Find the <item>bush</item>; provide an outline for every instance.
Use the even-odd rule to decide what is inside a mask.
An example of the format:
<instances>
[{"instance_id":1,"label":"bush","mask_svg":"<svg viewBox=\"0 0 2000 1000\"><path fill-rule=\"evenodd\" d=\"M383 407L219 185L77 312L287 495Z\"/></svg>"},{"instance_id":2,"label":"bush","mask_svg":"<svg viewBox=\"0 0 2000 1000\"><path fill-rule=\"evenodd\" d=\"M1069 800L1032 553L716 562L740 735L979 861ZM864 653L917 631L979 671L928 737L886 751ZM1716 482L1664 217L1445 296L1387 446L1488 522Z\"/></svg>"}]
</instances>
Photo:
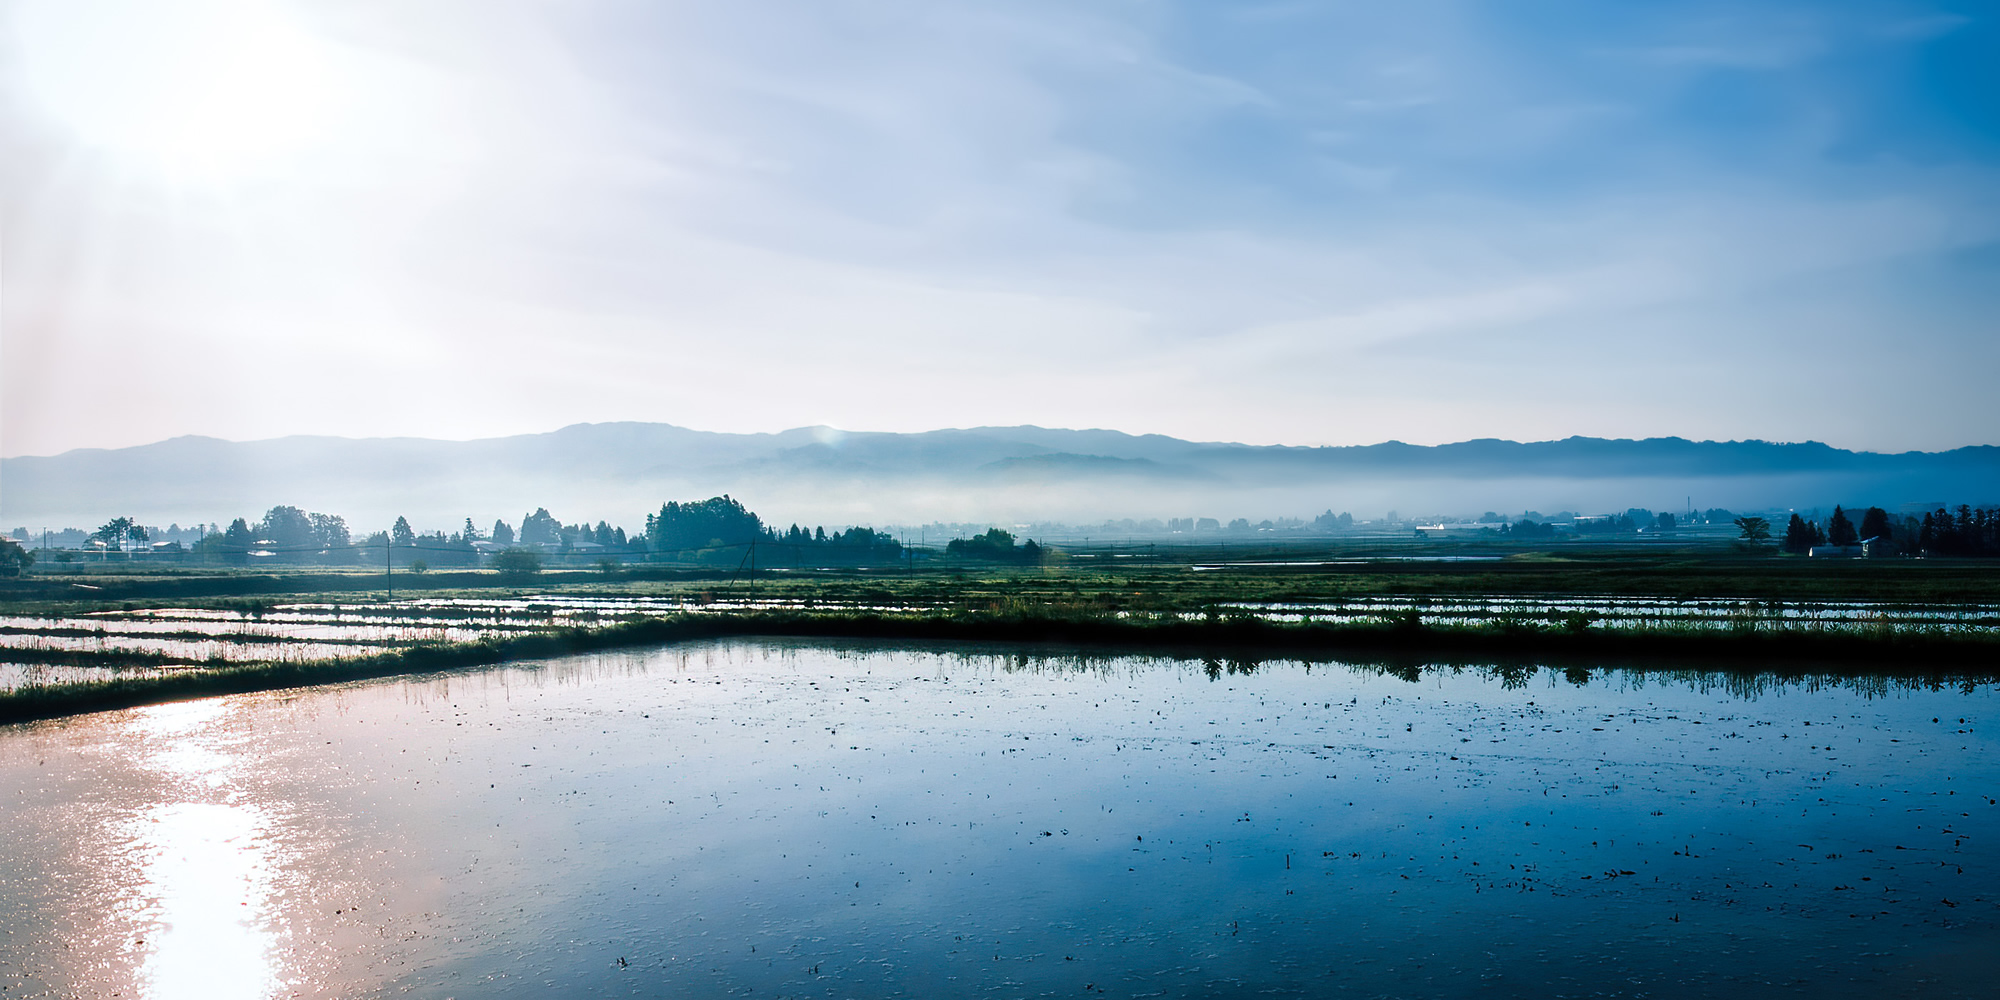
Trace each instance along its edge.
<instances>
[{"instance_id":1,"label":"bush","mask_svg":"<svg viewBox=\"0 0 2000 1000\"><path fill-rule=\"evenodd\" d=\"M542 562L539 553L532 550L516 547L511 547L493 555L490 564L503 580L520 581L532 578L542 571Z\"/></svg>"}]
</instances>

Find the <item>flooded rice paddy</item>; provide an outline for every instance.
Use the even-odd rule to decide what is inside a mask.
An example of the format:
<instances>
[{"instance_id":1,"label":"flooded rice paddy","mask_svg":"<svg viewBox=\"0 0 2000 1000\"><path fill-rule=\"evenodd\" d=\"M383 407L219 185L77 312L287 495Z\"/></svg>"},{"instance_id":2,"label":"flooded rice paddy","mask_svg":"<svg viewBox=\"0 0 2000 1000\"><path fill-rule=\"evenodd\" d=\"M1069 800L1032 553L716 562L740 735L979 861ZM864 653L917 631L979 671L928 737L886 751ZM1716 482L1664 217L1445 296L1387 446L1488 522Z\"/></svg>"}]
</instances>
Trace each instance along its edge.
<instances>
[{"instance_id":1,"label":"flooded rice paddy","mask_svg":"<svg viewBox=\"0 0 2000 1000\"><path fill-rule=\"evenodd\" d=\"M768 611L920 613L987 610L943 600L886 601L726 597L695 593L657 596L552 594L521 597L256 605L240 610L192 608L131 609L64 616L0 616L0 660L67 662L66 672L27 672L0 667L0 691L31 685L40 677L99 680L174 667L216 667L263 662L302 662L350 659L424 645L465 642L566 628L604 626L668 615ZM1469 598L1359 597L1346 600L1224 603L1196 610L1114 610L1116 617L1193 620L1219 616L1330 624L1395 621L1413 614L1433 626L1477 626L1497 622L1545 626L1674 631L1750 631L1780 629L1865 633L1991 634L2000 630L2000 609L1989 605L1922 605L1867 602L1778 602L1595 597Z\"/></svg>"},{"instance_id":2,"label":"flooded rice paddy","mask_svg":"<svg viewBox=\"0 0 2000 1000\"><path fill-rule=\"evenodd\" d=\"M305 690L234 696L0 728L0 983L6 997L1019 996L1989 996L2000 932L2000 750L1990 733L1996 687L1932 688L1891 679L1810 683L1597 669L1404 668L1128 658L1085 660L1003 647L726 641Z\"/></svg>"}]
</instances>

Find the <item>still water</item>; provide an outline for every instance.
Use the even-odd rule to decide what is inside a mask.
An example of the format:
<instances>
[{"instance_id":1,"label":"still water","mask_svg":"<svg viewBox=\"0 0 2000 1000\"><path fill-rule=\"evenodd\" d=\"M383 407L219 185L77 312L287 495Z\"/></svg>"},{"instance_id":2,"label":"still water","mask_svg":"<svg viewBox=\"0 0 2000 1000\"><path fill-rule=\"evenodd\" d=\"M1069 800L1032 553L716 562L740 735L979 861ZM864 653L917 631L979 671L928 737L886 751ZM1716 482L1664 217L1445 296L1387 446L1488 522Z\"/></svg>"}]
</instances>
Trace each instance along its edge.
<instances>
[{"instance_id":1,"label":"still water","mask_svg":"<svg viewBox=\"0 0 2000 1000\"><path fill-rule=\"evenodd\" d=\"M0 729L0 997L581 996L1988 996L2000 935L2000 751L1988 730L2000 688L1731 682L1623 671L1381 670L1359 666L1049 657L1048 651L731 641L301 691L236 696Z\"/></svg>"}]
</instances>

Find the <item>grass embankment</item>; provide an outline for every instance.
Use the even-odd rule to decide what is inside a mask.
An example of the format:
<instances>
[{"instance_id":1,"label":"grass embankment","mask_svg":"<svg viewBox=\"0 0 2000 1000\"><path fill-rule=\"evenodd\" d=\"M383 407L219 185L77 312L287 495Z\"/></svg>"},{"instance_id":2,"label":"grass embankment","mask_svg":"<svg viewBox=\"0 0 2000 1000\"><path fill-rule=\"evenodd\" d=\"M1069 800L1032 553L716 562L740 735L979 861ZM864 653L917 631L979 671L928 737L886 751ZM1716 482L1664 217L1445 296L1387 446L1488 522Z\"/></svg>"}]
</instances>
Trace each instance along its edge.
<instances>
[{"instance_id":1,"label":"grass embankment","mask_svg":"<svg viewBox=\"0 0 2000 1000\"><path fill-rule=\"evenodd\" d=\"M1832 628L1758 620L1732 630L1544 624L1502 618L1475 624L1432 624L1413 614L1394 621L1280 622L1215 614L1199 620L1147 615L1124 617L1087 607L1012 608L921 614L770 612L665 616L592 628L565 628L458 643L423 644L351 659L192 666L160 675L26 688L0 694L0 722L13 722L202 697L454 669L612 648L727 637L777 637L1039 644L1104 655L1126 652L1221 658L1240 663L1275 658L1314 660L1388 655L1416 664L1425 659L1557 659L1583 664L1612 660L1703 662L1725 671L1765 671L1774 664L1811 665L1818 674L1904 676L1957 684L2000 678L2000 635L1917 628ZM68 662L89 662L92 653Z\"/></svg>"},{"instance_id":2,"label":"grass embankment","mask_svg":"<svg viewBox=\"0 0 2000 1000\"><path fill-rule=\"evenodd\" d=\"M1857 601L1921 604L2000 604L2000 561L1950 559L1820 560L1743 553L1728 547L1568 546L1529 548L1460 543L1419 546L1233 546L1222 552L1193 546L1161 549L1144 560L1068 558L1046 566L1014 567L940 561L869 569L762 569L755 576L755 593L773 598L955 605L1010 598L1035 601L1101 596L1133 609L1197 608L1220 602L1314 601L1371 597L1631 597L1668 600ZM379 570L299 568L287 571L203 569L71 574L38 566L30 576L0 580L0 606L16 611L116 607L119 603L202 604L218 599L339 599L380 595L389 581ZM549 572L530 582L506 580L487 570L447 570L394 574L395 596L493 596L532 591L649 595L713 591L740 597L751 592L749 575L729 568L634 565L610 572L576 569ZM1491 557L1488 561L1428 562L1430 556Z\"/></svg>"}]
</instances>

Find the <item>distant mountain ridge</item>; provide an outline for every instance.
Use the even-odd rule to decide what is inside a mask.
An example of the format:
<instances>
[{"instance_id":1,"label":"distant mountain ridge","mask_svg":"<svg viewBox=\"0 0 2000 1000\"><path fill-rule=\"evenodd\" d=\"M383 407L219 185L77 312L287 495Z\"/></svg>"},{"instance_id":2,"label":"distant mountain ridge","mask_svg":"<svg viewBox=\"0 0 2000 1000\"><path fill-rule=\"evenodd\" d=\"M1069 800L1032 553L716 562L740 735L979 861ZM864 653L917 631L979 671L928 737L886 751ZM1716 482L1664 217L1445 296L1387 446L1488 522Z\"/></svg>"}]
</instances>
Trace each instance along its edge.
<instances>
[{"instance_id":1,"label":"distant mountain ridge","mask_svg":"<svg viewBox=\"0 0 2000 1000\"><path fill-rule=\"evenodd\" d=\"M1198 510L1220 516L1308 516L1328 507L1380 514L1371 504L1427 510L1646 506L1675 510L1685 498L1701 506L1765 507L1926 501L1975 502L2000 497L2000 447L1892 454L1849 451L1815 443L1578 438L1536 442L1481 439L1435 446L1401 444L1315 447L1202 442L1105 430L981 427L912 433L848 432L822 427L750 434L699 431L663 423L574 424L552 432L467 441L301 436L246 442L187 436L135 447L0 460L0 521L13 525L74 524L125 513L160 522L222 520L285 503L370 520L395 511L449 526L465 516L518 518L520 510L547 505L561 517L632 523L663 500L729 492L778 517L851 522L1176 516Z\"/></svg>"}]
</instances>

